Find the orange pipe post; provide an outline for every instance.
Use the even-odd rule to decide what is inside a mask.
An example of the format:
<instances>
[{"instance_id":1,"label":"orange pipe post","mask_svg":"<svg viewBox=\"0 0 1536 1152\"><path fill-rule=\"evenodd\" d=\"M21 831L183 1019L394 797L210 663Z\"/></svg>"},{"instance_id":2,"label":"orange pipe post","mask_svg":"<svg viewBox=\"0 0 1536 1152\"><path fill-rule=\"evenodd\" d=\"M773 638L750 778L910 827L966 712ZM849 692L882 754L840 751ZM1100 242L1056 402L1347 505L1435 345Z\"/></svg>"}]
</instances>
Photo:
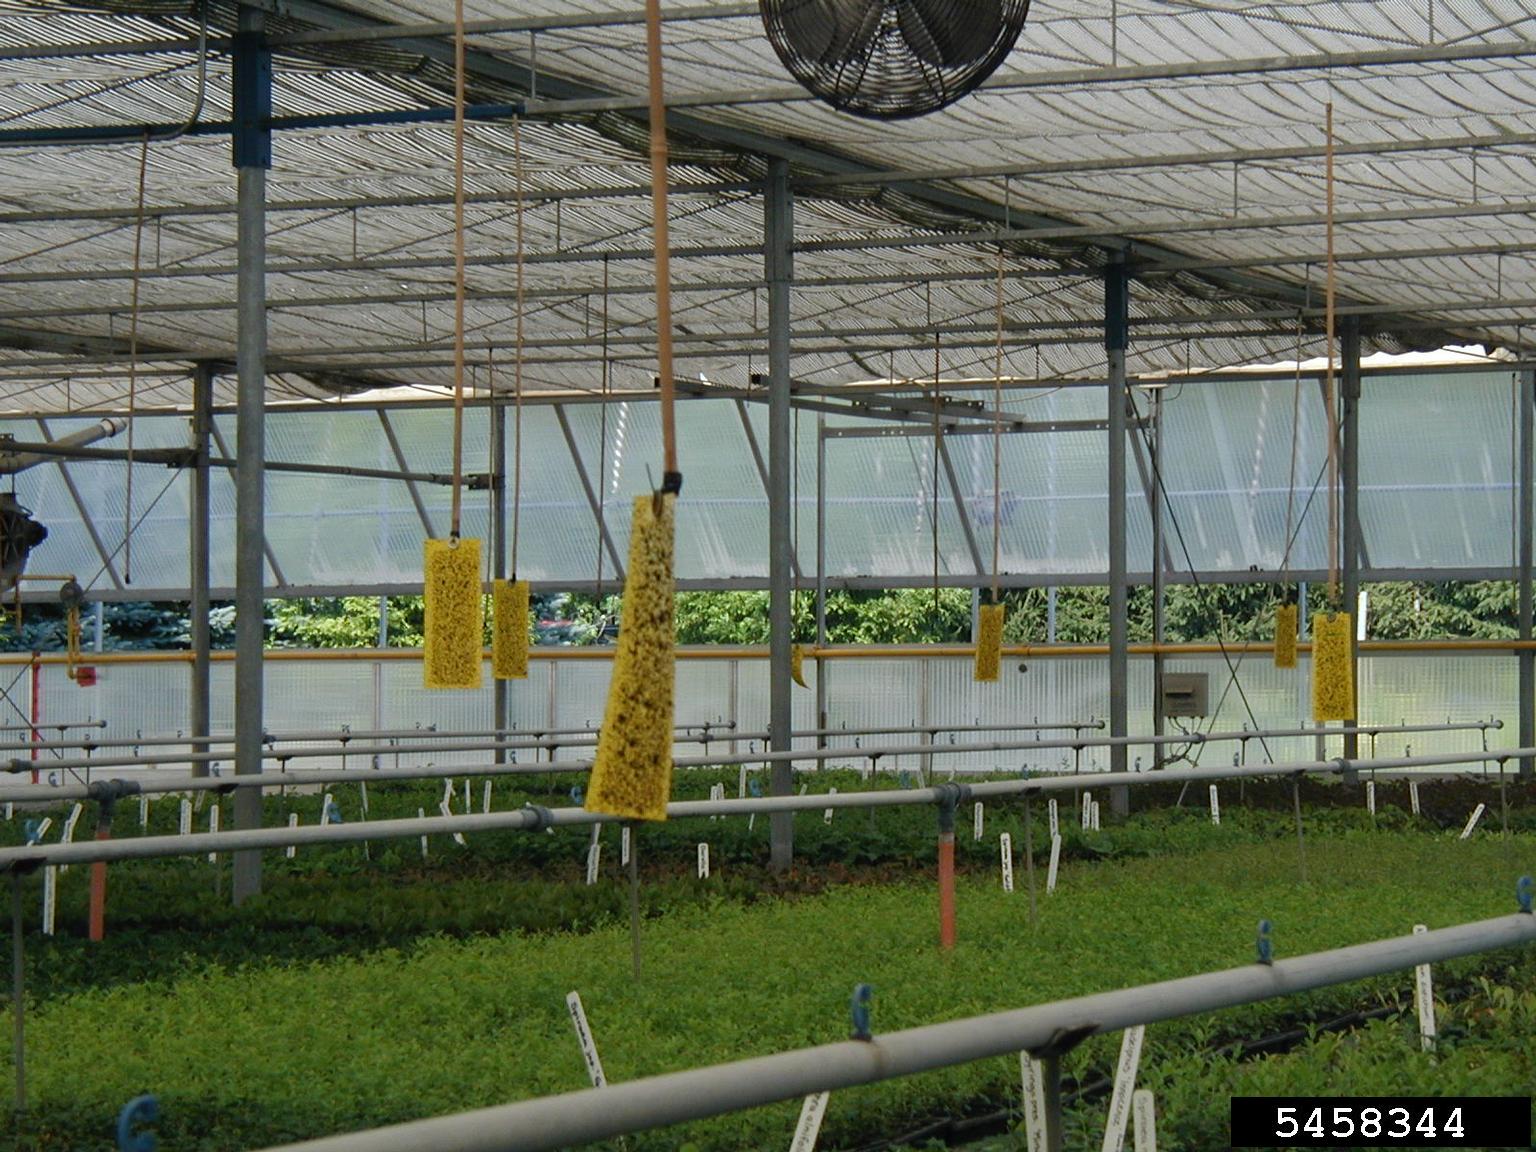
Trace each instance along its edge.
<instances>
[{"instance_id":1,"label":"orange pipe post","mask_svg":"<svg viewBox=\"0 0 1536 1152\"><path fill-rule=\"evenodd\" d=\"M104 940L104 920L106 896L107 870L106 862L96 861L91 866L91 875L89 905L89 941L95 943ZM111 838L110 823L104 822L98 825L95 838L99 841Z\"/></svg>"},{"instance_id":2,"label":"orange pipe post","mask_svg":"<svg viewBox=\"0 0 1536 1152\"><path fill-rule=\"evenodd\" d=\"M943 951L953 950L956 942L955 842L955 820L956 806L968 793L968 789L961 785L947 784L939 787L938 877L940 914L940 946Z\"/></svg>"}]
</instances>

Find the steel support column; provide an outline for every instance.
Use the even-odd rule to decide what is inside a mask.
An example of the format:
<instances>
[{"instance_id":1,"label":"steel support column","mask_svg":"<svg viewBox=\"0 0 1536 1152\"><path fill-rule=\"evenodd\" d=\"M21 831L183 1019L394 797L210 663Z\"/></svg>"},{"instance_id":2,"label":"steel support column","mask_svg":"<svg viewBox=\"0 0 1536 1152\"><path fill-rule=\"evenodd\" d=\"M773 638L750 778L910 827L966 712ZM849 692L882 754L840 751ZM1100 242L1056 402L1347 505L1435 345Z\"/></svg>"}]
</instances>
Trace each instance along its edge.
<instances>
[{"instance_id":1,"label":"steel support column","mask_svg":"<svg viewBox=\"0 0 1536 1152\"><path fill-rule=\"evenodd\" d=\"M232 93L236 125L233 148L238 183L237 432L236 503L237 507L236 590L235 753L237 774L260 773L262 765L263 709L264 582L265 382L267 341L265 306L265 176L271 162L271 57L264 41L264 15L257 9L241 7L233 57ZM261 890L261 853L247 850L234 853L232 892L237 905ZM262 803L258 789L240 789L235 798L235 829L255 829L261 825Z\"/></svg>"},{"instance_id":2,"label":"steel support column","mask_svg":"<svg viewBox=\"0 0 1536 1152\"><path fill-rule=\"evenodd\" d=\"M507 512L505 454L506 410L504 404L494 403L489 407L492 499L490 534L493 580L500 581L507 577ZM506 739L509 705L509 681L499 678L493 678L493 726L498 744ZM498 747L493 755L496 763L506 763L508 750Z\"/></svg>"},{"instance_id":3,"label":"steel support column","mask_svg":"<svg viewBox=\"0 0 1536 1152\"><path fill-rule=\"evenodd\" d=\"M816 540L816 594L815 611L816 643L819 649L827 644L826 613L826 440L827 432L824 415L818 415L817 420ZM828 728L826 669L825 662L817 658L816 688L817 730L823 732ZM818 747L826 747L825 738L818 736Z\"/></svg>"},{"instance_id":4,"label":"steel support column","mask_svg":"<svg viewBox=\"0 0 1536 1152\"><path fill-rule=\"evenodd\" d=\"M190 577L189 620L192 653L189 726L193 740L193 751L208 752L207 738L210 734L211 693L210 578L210 496L209 449L212 414L214 370L211 365L201 361L194 367L193 380L192 447L195 454L191 476L190 527ZM197 762L192 765L192 776L208 775L208 764Z\"/></svg>"},{"instance_id":5,"label":"steel support column","mask_svg":"<svg viewBox=\"0 0 1536 1152\"><path fill-rule=\"evenodd\" d=\"M770 646L770 741L773 752L788 751L792 747L791 664L792 627L791 514L791 392L790 345L793 215L787 160L770 158L765 189L765 275L768 285L769 402L768 471L769 536L768 547ZM789 869L793 859L793 813L771 815L771 865L777 872ZM787 761L775 761L771 770L771 795L788 795L792 791L793 765Z\"/></svg>"},{"instance_id":6,"label":"steel support column","mask_svg":"<svg viewBox=\"0 0 1536 1152\"><path fill-rule=\"evenodd\" d=\"M1532 574L1533 524L1533 418L1536 413L1536 370L1522 369L1516 378L1519 395L1519 497L1518 614L1520 639L1530 641L1533 633ZM1518 728L1520 742L1536 739L1536 651L1522 649L1518 655ZM1533 777L1532 761L1521 761L1519 770L1522 781L1530 781Z\"/></svg>"},{"instance_id":7,"label":"steel support column","mask_svg":"<svg viewBox=\"0 0 1536 1152\"><path fill-rule=\"evenodd\" d=\"M1149 448L1152 550L1152 622L1154 643L1161 645L1165 639L1164 612L1166 566L1164 553L1163 524L1163 504L1160 481L1162 462L1162 388L1151 389L1150 437ZM1159 650L1153 658L1153 733L1158 736L1165 735L1166 721L1163 696L1166 657ZM1154 765L1160 764L1160 747L1152 757Z\"/></svg>"},{"instance_id":8,"label":"steel support column","mask_svg":"<svg viewBox=\"0 0 1536 1152\"><path fill-rule=\"evenodd\" d=\"M1108 360L1108 468L1109 646L1109 716L1111 736L1128 735L1128 658L1126 508L1126 440L1127 430L1126 358L1129 312L1129 275L1122 258L1116 258L1105 270L1105 344ZM1111 809L1119 814L1129 810L1129 790L1121 786L1110 789ZM1115 745L1110 751L1110 771L1125 772L1128 764L1125 745Z\"/></svg>"},{"instance_id":9,"label":"steel support column","mask_svg":"<svg viewBox=\"0 0 1536 1152\"><path fill-rule=\"evenodd\" d=\"M1355 718L1344 723L1343 754L1346 759L1358 758L1357 720L1360 710L1360 688L1357 633L1359 621L1360 559L1359 486L1359 411L1361 392L1360 357L1360 325L1357 317L1344 317L1341 326L1341 375L1343 410L1341 425L1342 442L1340 468L1342 491L1341 519L1342 553L1341 559L1344 609L1353 615L1354 625L1351 631L1351 655L1355 684Z\"/></svg>"}]
</instances>

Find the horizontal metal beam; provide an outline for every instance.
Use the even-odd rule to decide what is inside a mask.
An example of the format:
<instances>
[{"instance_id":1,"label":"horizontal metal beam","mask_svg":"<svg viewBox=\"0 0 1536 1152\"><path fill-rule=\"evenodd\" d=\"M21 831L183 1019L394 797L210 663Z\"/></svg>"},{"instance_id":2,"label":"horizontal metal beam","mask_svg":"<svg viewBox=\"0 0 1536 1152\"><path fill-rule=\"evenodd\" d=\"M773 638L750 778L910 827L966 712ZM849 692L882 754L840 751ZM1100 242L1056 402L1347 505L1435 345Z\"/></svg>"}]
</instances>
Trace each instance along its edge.
<instances>
[{"instance_id":1,"label":"horizontal metal beam","mask_svg":"<svg viewBox=\"0 0 1536 1152\"><path fill-rule=\"evenodd\" d=\"M406 40L416 38L442 38L455 36L455 24L438 22L283 33L268 36L268 44L275 50L305 46ZM467 20L462 29L466 35L479 35L644 25L645 19L643 8L625 11L591 12L578 15L538 16ZM663 8L659 16L664 24L759 16L760 9L755 2Z\"/></svg>"},{"instance_id":2,"label":"horizontal metal beam","mask_svg":"<svg viewBox=\"0 0 1536 1152\"><path fill-rule=\"evenodd\" d=\"M950 426L943 429L943 436L972 435L1060 433L1088 432L1097 433L1106 431L1107 421L1099 420L1028 421L1011 420L996 427L990 424ZM846 427L828 426L823 433L829 439L932 437L932 426L913 425L898 427Z\"/></svg>"}]
</instances>

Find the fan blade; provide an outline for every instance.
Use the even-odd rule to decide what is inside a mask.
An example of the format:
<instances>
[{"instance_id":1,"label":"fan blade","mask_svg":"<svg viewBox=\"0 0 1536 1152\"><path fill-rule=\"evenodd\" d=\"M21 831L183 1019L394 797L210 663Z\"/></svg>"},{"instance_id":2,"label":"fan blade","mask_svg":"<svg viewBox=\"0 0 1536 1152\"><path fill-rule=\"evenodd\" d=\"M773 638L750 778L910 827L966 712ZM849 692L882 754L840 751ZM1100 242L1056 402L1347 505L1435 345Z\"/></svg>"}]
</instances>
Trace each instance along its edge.
<instances>
[{"instance_id":1,"label":"fan blade","mask_svg":"<svg viewBox=\"0 0 1536 1152\"><path fill-rule=\"evenodd\" d=\"M871 42L878 31L884 0L792 0L777 6L780 20L792 47L805 58L829 66L836 66L858 56L867 54Z\"/></svg>"},{"instance_id":2,"label":"fan blade","mask_svg":"<svg viewBox=\"0 0 1536 1152\"><path fill-rule=\"evenodd\" d=\"M916 56L929 63L941 67L960 67L983 60L1004 29L1003 0L900 0L897 18L901 33Z\"/></svg>"}]
</instances>

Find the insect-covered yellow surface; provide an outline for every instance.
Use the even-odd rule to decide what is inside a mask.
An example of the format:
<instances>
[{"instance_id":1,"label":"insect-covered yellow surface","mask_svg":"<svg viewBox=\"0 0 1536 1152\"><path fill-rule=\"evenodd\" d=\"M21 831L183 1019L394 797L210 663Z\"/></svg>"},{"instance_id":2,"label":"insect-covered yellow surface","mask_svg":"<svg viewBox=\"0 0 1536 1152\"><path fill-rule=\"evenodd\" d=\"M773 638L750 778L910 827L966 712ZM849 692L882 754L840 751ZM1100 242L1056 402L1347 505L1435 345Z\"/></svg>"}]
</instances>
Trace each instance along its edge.
<instances>
[{"instance_id":1,"label":"insect-covered yellow surface","mask_svg":"<svg viewBox=\"0 0 1536 1152\"><path fill-rule=\"evenodd\" d=\"M804 658L804 651L802 645L791 645L791 678L798 685L802 687L809 687L803 676Z\"/></svg>"},{"instance_id":2,"label":"insect-covered yellow surface","mask_svg":"<svg viewBox=\"0 0 1536 1152\"><path fill-rule=\"evenodd\" d=\"M482 621L483 611L480 570L480 540L472 538L456 540L426 539L424 553L424 644L423 660L424 686L430 689L479 689L482 685Z\"/></svg>"},{"instance_id":3,"label":"insect-covered yellow surface","mask_svg":"<svg viewBox=\"0 0 1536 1152\"><path fill-rule=\"evenodd\" d=\"M1002 636L1005 617L1006 605L999 603L979 605L975 651L974 680L980 682L998 681L1000 672Z\"/></svg>"},{"instance_id":4,"label":"insect-covered yellow surface","mask_svg":"<svg viewBox=\"0 0 1536 1152\"><path fill-rule=\"evenodd\" d=\"M1294 604L1282 604L1277 607L1275 615L1274 664L1276 668L1293 669L1297 664L1298 607Z\"/></svg>"},{"instance_id":5,"label":"insect-covered yellow surface","mask_svg":"<svg viewBox=\"0 0 1536 1152\"><path fill-rule=\"evenodd\" d=\"M1312 687L1313 721L1348 720L1355 718L1355 694L1353 664L1351 650L1352 616L1348 613L1329 614L1317 613L1312 617L1313 654Z\"/></svg>"},{"instance_id":6,"label":"insect-covered yellow surface","mask_svg":"<svg viewBox=\"0 0 1536 1152\"><path fill-rule=\"evenodd\" d=\"M619 636L603 722L585 801L586 810L634 819L665 820L671 784L675 676L674 495L667 494L658 498L648 495L634 500L627 580L623 596Z\"/></svg>"},{"instance_id":7,"label":"insect-covered yellow surface","mask_svg":"<svg viewBox=\"0 0 1536 1152\"><path fill-rule=\"evenodd\" d=\"M492 672L495 679L524 679L528 677L530 585L525 581L498 580L492 586Z\"/></svg>"}]
</instances>

